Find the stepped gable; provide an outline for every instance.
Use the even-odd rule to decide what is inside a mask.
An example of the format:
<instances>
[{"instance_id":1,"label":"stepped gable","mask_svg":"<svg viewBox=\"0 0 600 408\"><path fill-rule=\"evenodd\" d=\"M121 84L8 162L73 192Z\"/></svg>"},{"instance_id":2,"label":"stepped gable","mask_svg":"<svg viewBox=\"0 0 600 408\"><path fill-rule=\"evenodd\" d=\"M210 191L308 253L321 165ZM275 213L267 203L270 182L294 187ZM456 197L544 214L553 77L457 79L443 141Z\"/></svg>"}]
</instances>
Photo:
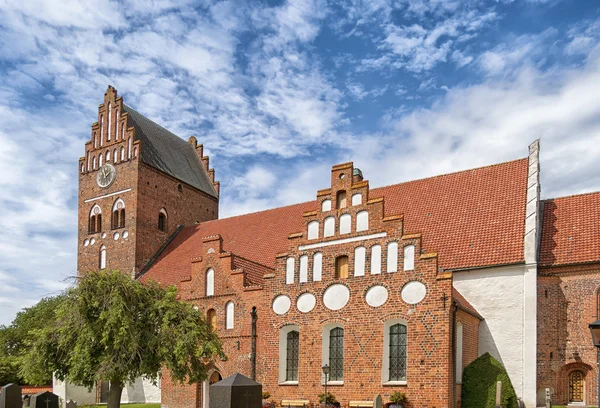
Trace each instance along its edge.
<instances>
[{"instance_id":1,"label":"stepped gable","mask_svg":"<svg viewBox=\"0 0 600 408\"><path fill-rule=\"evenodd\" d=\"M129 114L129 124L135 128L135 139L142 141L141 158L143 162L180 180L214 197L219 196L209 176L192 145L166 129L147 118L123 103L123 111Z\"/></svg>"},{"instance_id":2,"label":"stepped gable","mask_svg":"<svg viewBox=\"0 0 600 408\"><path fill-rule=\"evenodd\" d=\"M554 266L600 262L600 192L543 200L542 230L539 262L541 266Z\"/></svg>"},{"instance_id":3,"label":"stepped gable","mask_svg":"<svg viewBox=\"0 0 600 408\"><path fill-rule=\"evenodd\" d=\"M458 269L520 263L525 262L523 249L527 182L528 159L522 159L490 166L372 189L369 194L372 200L383 196L385 216L404 214L404 230L422 232L422 246L424 250L437 252L440 266L444 269ZM223 237L223 248L236 255L275 269L276 255L289 249L288 234L306 230L303 213L318 210L317 200L285 207L207 222L185 229L178 235L141 280L155 280L164 284L179 284L181 277L190 275L191 259L203 253L202 242L204 237L219 234Z\"/></svg>"}]
</instances>

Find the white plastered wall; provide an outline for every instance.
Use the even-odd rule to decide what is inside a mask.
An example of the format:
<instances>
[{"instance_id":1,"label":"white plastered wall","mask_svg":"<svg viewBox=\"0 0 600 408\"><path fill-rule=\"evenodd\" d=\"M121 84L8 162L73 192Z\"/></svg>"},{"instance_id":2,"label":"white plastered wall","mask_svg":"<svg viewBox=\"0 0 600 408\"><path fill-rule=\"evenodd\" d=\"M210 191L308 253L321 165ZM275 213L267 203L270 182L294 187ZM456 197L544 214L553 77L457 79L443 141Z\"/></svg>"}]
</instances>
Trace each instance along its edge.
<instances>
[{"instance_id":1,"label":"white plastered wall","mask_svg":"<svg viewBox=\"0 0 600 408\"><path fill-rule=\"evenodd\" d=\"M161 397L160 382L154 386L150 380L139 378L132 384L127 384L122 391L121 403L161 403ZM78 406L87 405L94 405L96 402L96 386L89 390L85 387L77 386L67 382L62 382L53 377L53 392L63 399L63 408L68 400L76 401Z\"/></svg>"}]
</instances>

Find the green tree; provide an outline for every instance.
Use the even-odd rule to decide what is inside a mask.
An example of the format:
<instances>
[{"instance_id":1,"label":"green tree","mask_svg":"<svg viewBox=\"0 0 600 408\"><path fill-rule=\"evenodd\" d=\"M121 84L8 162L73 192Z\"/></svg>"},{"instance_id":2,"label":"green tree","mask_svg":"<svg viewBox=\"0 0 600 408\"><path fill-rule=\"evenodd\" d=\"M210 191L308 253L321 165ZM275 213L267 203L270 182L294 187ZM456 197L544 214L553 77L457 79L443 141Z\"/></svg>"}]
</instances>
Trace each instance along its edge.
<instances>
[{"instance_id":1,"label":"green tree","mask_svg":"<svg viewBox=\"0 0 600 408\"><path fill-rule=\"evenodd\" d=\"M27 353L35 339L35 334L37 330L41 330L55 320L55 316L58 305L63 301L63 296L56 296L42 299L36 305L24 309L18 313L12 323L8 326L0 326L0 386L10 383L24 384L25 380L19 371L22 357ZM46 372L38 378L38 384L48 384L51 382L52 372Z\"/></svg>"},{"instance_id":2,"label":"green tree","mask_svg":"<svg viewBox=\"0 0 600 408\"><path fill-rule=\"evenodd\" d=\"M190 305L176 300L176 287L164 288L153 282L142 284L116 271L108 272L92 272L79 279L78 285L66 292L65 299L58 308L56 319L52 325L39 331L32 349L24 361L23 372L28 380L35 381L39 375L50 370L61 380L91 388L100 380L110 382L107 408L119 408L122 388L139 377L155 380L162 366L166 367L175 381L192 383L204 380L207 375L206 360L223 355L221 343L206 321Z\"/></svg>"}]
</instances>

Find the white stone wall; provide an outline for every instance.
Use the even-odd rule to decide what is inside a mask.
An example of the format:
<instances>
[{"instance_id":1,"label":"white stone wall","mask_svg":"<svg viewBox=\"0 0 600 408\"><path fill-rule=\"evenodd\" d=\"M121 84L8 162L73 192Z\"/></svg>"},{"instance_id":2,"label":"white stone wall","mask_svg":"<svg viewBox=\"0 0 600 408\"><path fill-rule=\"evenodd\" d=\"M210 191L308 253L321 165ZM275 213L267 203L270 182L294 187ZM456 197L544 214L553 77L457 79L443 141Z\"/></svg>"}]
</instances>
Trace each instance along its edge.
<instances>
[{"instance_id":1,"label":"white stone wall","mask_svg":"<svg viewBox=\"0 0 600 408\"><path fill-rule=\"evenodd\" d=\"M121 403L161 403L160 381L156 386L149 380L139 378L132 384L128 384L124 387L121 400ZM87 405L92 405L96 403L96 386L89 390L85 387L77 386L67 382L62 382L53 377L53 385L54 393L63 399L63 408L68 400L76 401L78 406Z\"/></svg>"}]
</instances>

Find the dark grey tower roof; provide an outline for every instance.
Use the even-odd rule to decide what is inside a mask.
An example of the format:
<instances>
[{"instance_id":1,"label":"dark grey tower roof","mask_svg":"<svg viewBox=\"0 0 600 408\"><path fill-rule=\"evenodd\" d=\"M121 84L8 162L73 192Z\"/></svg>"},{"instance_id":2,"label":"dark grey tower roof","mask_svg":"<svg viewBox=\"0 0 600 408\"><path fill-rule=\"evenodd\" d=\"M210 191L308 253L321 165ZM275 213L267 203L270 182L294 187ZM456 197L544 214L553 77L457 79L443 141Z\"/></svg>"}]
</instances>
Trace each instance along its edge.
<instances>
[{"instance_id":1,"label":"dark grey tower roof","mask_svg":"<svg viewBox=\"0 0 600 408\"><path fill-rule=\"evenodd\" d=\"M130 107L124 104L122 109L129 114L129 124L135 128L136 139L142 141L141 160L145 163L182 181L214 197L218 196L212 183L193 147L187 142L171 132L147 118Z\"/></svg>"},{"instance_id":2,"label":"dark grey tower roof","mask_svg":"<svg viewBox=\"0 0 600 408\"><path fill-rule=\"evenodd\" d=\"M236 373L210 386L213 387L225 387L242 386L246 387L249 386L259 386L262 385L239 373Z\"/></svg>"}]
</instances>

